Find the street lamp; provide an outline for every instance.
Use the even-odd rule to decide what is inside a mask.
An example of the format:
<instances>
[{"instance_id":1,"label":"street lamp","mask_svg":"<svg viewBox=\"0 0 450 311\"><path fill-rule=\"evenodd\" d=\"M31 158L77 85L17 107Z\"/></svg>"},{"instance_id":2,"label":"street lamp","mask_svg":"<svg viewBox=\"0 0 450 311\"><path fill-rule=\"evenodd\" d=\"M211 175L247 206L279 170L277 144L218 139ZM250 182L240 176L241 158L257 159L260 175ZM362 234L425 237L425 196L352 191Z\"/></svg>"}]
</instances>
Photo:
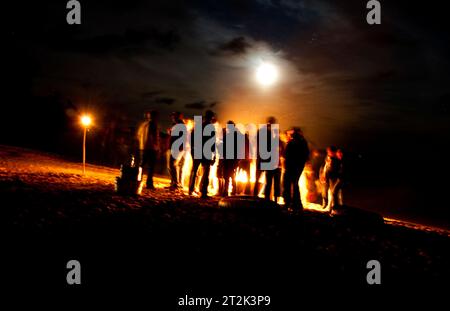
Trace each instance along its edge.
<instances>
[{"instance_id":1,"label":"street lamp","mask_svg":"<svg viewBox=\"0 0 450 311\"><path fill-rule=\"evenodd\" d=\"M82 125L84 130L83 137L83 175L85 174L86 156L86 142L87 130L92 123L92 118L88 115L82 115L80 119L81 125Z\"/></svg>"}]
</instances>

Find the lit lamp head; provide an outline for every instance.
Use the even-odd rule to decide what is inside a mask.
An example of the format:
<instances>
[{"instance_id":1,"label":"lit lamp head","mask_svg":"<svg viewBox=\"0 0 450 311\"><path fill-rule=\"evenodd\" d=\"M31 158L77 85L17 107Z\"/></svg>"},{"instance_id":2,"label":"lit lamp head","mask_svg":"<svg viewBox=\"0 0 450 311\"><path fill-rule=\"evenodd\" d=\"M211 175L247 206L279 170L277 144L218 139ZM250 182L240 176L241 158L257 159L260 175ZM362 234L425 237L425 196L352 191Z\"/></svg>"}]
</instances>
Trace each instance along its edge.
<instances>
[{"instance_id":1,"label":"lit lamp head","mask_svg":"<svg viewBox=\"0 0 450 311\"><path fill-rule=\"evenodd\" d=\"M87 128L88 127L92 124L92 118L88 115L84 115L82 116L81 116L80 120L83 127Z\"/></svg>"}]
</instances>

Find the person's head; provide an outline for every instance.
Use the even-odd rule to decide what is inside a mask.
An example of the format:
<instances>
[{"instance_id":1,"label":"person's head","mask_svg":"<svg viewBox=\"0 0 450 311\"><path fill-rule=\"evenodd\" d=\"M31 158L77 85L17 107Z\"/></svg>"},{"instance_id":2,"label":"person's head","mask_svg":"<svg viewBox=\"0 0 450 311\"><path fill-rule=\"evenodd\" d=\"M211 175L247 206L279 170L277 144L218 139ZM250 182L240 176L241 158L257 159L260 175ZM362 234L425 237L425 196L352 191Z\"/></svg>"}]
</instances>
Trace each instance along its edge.
<instances>
[{"instance_id":1,"label":"person's head","mask_svg":"<svg viewBox=\"0 0 450 311\"><path fill-rule=\"evenodd\" d=\"M267 119L266 123L269 125L275 124L277 122L275 117L271 116L270 115Z\"/></svg>"},{"instance_id":2,"label":"person's head","mask_svg":"<svg viewBox=\"0 0 450 311\"><path fill-rule=\"evenodd\" d=\"M234 128L235 126L235 122L231 120L229 120L228 122L227 120L226 129L228 133L228 129L229 127Z\"/></svg>"},{"instance_id":3,"label":"person's head","mask_svg":"<svg viewBox=\"0 0 450 311\"><path fill-rule=\"evenodd\" d=\"M209 123L213 123L213 121L215 117L215 115L213 111L211 110L207 110L206 112L205 110L204 118L204 122Z\"/></svg>"},{"instance_id":4,"label":"person's head","mask_svg":"<svg viewBox=\"0 0 450 311\"><path fill-rule=\"evenodd\" d=\"M269 116L266 121L266 125L268 130L270 130L272 125L275 124L276 124L277 121L276 121L275 117L271 116Z\"/></svg>"},{"instance_id":5,"label":"person's head","mask_svg":"<svg viewBox=\"0 0 450 311\"><path fill-rule=\"evenodd\" d=\"M157 121L158 119L159 114L158 113L156 110L152 110L150 113L150 117L152 121Z\"/></svg>"},{"instance_id":6,"label":"person's head","mask_svg":"<svg viewBox=\"0 0 450 311\"><path fill-rule=\"evenodd\" d=\"M291 140L292 134L290 130L286 130L284 133L284 137L286 142L289 142Z\"/></svg>"},{"instance_id":7,"label":"person's head","mask_svg":"<svg viewBox=\"0 0 450 311\"><path fill-rule=\"evenodd\" d=\"M301 139L303 137L303 133L300 127L293 127L292 132L292 138L295 139Z\"/></svg>"},{"instance_id":8,"label":"person's head","mask_svg":"<svg viewBox=\"0 0 450 311\"><path fill-rule=\"evenodd\" d=\"M327 147L327 155L331 157L332 157L336 156L337 148L334 146L331 146Z\"/></svg>"},{"instance_id":9,"label":"person's head","mask_svg":"<svg viewBox=\"0 0 450 311\"><path fill-rule=\"evenodd\" d=\"M181 112L177 111L171 113L171 118L174 123L177 122L178 122L178 120L182 119L182 115Z\"/></svg>"},{"instance_id":10,"label":"person's head","mask_svg":"<svg viewBox=\"0 0 450 311\"><path fill-rule=\"evenodd\" d=\"M148 111L144 112L144 120L148 121L151 120L151 111Z\"/></svg>"}]
</instances>

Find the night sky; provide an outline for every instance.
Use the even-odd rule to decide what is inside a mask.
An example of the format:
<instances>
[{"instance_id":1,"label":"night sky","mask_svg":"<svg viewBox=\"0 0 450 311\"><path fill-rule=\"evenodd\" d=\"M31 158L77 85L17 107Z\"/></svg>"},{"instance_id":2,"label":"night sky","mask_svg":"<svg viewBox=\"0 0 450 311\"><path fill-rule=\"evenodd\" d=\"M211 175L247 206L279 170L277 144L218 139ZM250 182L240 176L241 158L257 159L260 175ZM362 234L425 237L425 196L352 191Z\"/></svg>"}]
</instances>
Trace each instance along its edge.
<instances>
[{"instance_id":1,"label":"night sky","mask_svg":"<svg viewBox=\"0 0 450 311\"><path fill-rule=\"evenodd\" d=\"M65 102L70 102L64 112L69 115L85 110L92 111L101 126L107 123L109 114L121 115L131 124L140 118L144 110L159 109L163 124L168 124L170 111L179 110L189 117L200 114L209 108L217 112L219 121L226 121L262 123L268 115L276 115L282 129L301 125L309 141L319 149L334 143L354 152L373 152L382 150L399 154L417 153L442 152L448 144L450 113L450 62L450 46L446 12L436 1L427 1L420 5L407 1L382 1L382 25L367 25L366 20L366 1L304 1L300 0L206 1L110 1L82 1L82 25L66 25L66 0L9 4L4 10L7 60L3 66L4 74L11 85L7 91L8 103L3 103L13 115L7 119L20 121L24 113L39 111L39 98L56 94ZM272 87L263 88L254 81L255 68L264 61L276 64L280 71L280 81Z\"/></svg>"}]
</instances>

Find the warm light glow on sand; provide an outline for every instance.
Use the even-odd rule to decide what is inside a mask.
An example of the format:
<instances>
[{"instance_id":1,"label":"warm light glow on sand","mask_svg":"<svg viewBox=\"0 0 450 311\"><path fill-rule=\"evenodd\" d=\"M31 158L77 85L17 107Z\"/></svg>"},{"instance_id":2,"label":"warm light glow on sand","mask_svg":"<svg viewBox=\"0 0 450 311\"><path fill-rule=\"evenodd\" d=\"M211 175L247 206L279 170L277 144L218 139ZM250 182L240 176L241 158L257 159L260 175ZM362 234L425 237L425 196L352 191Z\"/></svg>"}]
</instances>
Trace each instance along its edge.
<instances>
[{"instance_id":1,"label":"warm light glow on sand","mask_svg":"<svg viewBox=\"0 0 450 311\"><path fill-rule=\"evenodd\" d=\"M273 65L269 63L262 63L257 69L256 74L256 78L259 83L265 86L267 86L271 85L277 81L278 77L278 72L277 68Z\"/></svg>"}]
</instances>

